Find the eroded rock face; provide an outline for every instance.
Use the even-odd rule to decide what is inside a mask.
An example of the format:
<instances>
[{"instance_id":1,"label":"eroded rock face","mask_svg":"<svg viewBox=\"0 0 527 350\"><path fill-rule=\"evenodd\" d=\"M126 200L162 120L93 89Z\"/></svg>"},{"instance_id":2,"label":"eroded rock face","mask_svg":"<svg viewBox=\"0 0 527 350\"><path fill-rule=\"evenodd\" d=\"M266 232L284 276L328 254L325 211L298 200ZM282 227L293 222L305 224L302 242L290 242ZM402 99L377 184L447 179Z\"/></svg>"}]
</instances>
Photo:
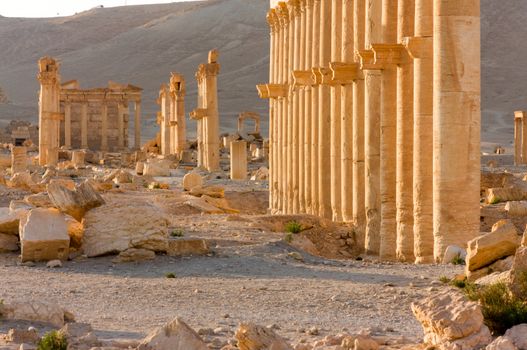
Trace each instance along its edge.
<instances>
[{"instance_id":1,"label":"eroded rock face","mask_svg":"<svg viewBox=\"0 0 527 350\"><path fill-rule=\"evenodd\" d=\"M135 203L115 203L90 210L85 216L82 223L84 227L83 246L85 254L90 257L119 253L130 248L140 248L160 252L167 252L167 230L168 222L166 217L157 208L144 204L133 205Z\"/></svg>"},{"instance_id":2,"label":"eroded rock face","mask_svg":"<svg viewBox=\"0 0 527 350\"><path fill-rule=\"evenodd\" d=\"M181 319L178 318L157 329L147 336L137 348L137 350L208 350L208 348L199 335L185 323Z\"/></svg>"},{"instance_id":3,"label":"eroded rock face","mask_svg":"<svg viewBox=\"0 0 527 350\"><path fill-rule=\"evenodd\" d=\"M86 212L91 209L95 208L104 204L104 200L90 184L90 183L86 181L75 187L73 191L58 183L51 182L48 186L48 194L53 205L63 212L75 218L76 220L81 221Z\"/></svg>"},{"instance_id":4,"label":"eroded rock face","mask_svg":"<svg viewBox=\"0 0 527 350\"><path fill-rule=\"evenodd\" d=\"M283 338L278 335L271 329L253 324L254 323L241 323L234 336L238 342L238 348L241 350L258 350L262 349L283 350L293 350L292 346L287 343Z\"/></svg>"},{"instance_id":5,"label":"eroded rock face","mask_svg":"<svg viewBox=\"0 0 527 350\"><path fill-rule=\"evenodd\" d=\"M56 259L63 260L68 258L70 239L64 214L55 209L36 208L30 211L28 215L20 220L20 225L19 229L20 233L21 251L22 261L47 261Z\"/></svg>"},{"instance_id":6,"label":"eroded rock face","mask_svg":"<svg viewBox=\"0 0 527 350\"><path fill-rule=\"evenodd\" d=\"M465 296L457 292L450 291L446 291L419 301L412 303L411 307L414 314L423 327L425 335L424 342L427 344L439 347L439 349L454 349L465 350L474 349L489 344L492 340L489 329L483 323L483 317L480 306L476 303L467 300Z\"/></svg>"},{"instance_id":7,"label":"eroded rock face","mask_svg":"<svg viewBox=\"0 0 527 350\"><path fill-rule=\"evenodd\" d=\"M489 265L497 260L514 254L517 248L519 247L521 238L518 233L513 223L508 220L501 220L493 226L492 232L479 236L468 242L468 246L466 263L468 271L474 271L485 266Z\"/></svg>"}]
</instances>

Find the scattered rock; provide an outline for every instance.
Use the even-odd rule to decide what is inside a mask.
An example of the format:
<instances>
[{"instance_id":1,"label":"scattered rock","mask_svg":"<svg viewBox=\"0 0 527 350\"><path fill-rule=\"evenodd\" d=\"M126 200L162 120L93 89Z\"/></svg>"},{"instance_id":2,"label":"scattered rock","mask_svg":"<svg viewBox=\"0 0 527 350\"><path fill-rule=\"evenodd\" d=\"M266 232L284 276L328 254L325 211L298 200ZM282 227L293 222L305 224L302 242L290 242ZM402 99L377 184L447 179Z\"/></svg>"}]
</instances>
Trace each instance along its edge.
<instances>
[{"instance_id":1,"label":"scattered rock","mask_svg":"<svg viewBox=\"0 0 527 350\"><path fill-rule=\"evenodd\" d=\"M162 327L158 328L145 338L137 348L137 350L208 350L208 348L198 334L180 319L176 318Z\"/></svg>"},{"instance_id":2,"label":"scattered rock","mask_svg":"<svg viewBox=\"0 0 527 350\"><path fill-rule=\"evenodd\" d=\"M2 309L2 315L5 319L33 321L46 323L58 327L64 326L64 324L72 319L72 315L68 312L56 304L33 301L29 302L14 302L9 304L5 304Z\"/></svg>"},{"instance_id":3,"label":"scattered rock","mask_svg":"<svg viewBox=\"0 0 527 350\"><path fill-rule=\"evenodd\" d=\"M449 245L445 251L445 253L442 262L443 264L447 264L452 263L453 259L460 258L465 261L467 253L466 250L458 246L454 245Z\"/></svg>"},{"instance_id":4,"label":"scattered rock","mask_svg":"<svg viewBox=\"0 0 527 350\"><path fill-rule=\"evenodd\" d=\"M278 335L271 329L256 325L252 323L242 323L236 331L235 336L238 342L238 348L241 350L259 350L263 349L284 350L293 350L292 346L288 344L283 338Z\"/></svg>"},{"instance_id":5,"label":"scattered rock","mask_svg":"<svg viewBox=\"0 0 527 350\"><path fill-rule=\"evenodd\" d=\"M86 180L72 191L64 186L53 182L48 185L48 194L51 201L55 207L79 221L81 221L87 211L105 204L104 200Z\"/></svg>"},{"instance_id":6,"label":"scattered rock","mask_svg":"<svg viewBox=\"0 0 527 350\"><path fill-rule=\"evenodd\" d=\"M225 189L221 186L207 186L205 187L197 186L192 188L189 192L192 196L200 197L204 195L215 198L224 198L225 193L224 195Z\"/></svg>"},{"instance_id":7,"label":"scattered rock","mask_svg":"<svg viewBox=\"0 0 527 350\"><path fill-rule=\"evenodd\" d=\"M28 261L46 261L58 259L63 260L68 258L70 240L64 215L55 209L36 208L30 211L27 216L20 220L20 226L21 256L23 262Z\"/></svg>"},{"instance_id":8,"label":"scattered rock","mask_svg":"<svg viewBox=\"0 0 527 350\"><path fill-rule=\"evenodd\" d=\"M155 259L155 252L150 250L142 249L130 248L120 253L115 259L111 260L116 263L135 262L152 260Z\"/></svg>"},{"instance_id":9,"label":"scattered rock","mask_svg":"<svg viewBox=\"0 0 527 350\"><path fill-rule=\"evenodd\" d=\"M51 260L45 265L49 268L58 268L62 267L62 262L59 260Z\"/></svg>"},{"instance_id":10,"label":"scattered rock","mask_svg":"<svg viewBox=\"0 0 527 350\"><path fill-rule=\"evenodd\" d=\"M170 163L172 162L165 160L157 160L149 159L149 161L148 162L144 164L143 173L143 175L152 176L156 177L157 176L163 177L171 175L170 174Z\"/></svg>"},{"instance_id":11,"label":"scattered rock","mask_svg":"<svg viewBox=\"0 0 527 350\"><path fill-rule=\"evenodd\" d=\"M7 334L6 337L7 342L19 344L25 343L28 344L35 344L39 341L39 337L38 332L34 328L30 330L10 329Z\"/></svg>"},{"instance_id":12,"label":"scattered rock","mask_svg":"<svg viewBox=\"0 0 527 350\"><path fill-rule=\"evenodd\" d=\"M200 255L205 255L210 252L207 244L205 240L196 238L180 238L178 239L172 239L168 240L168 247L167 254L170 256L177 256Z\"/></svg>"},{"instance_id":13,"label":"scattered rock","mask_svg":"<svg viewBox=\"0 0 527 350\"><path fill-rule=\"evenodd\" d=\"M467 300L465 296L458 292L446 291L412 303L411 307L414 314L423 327L425 335L424 343L446 349L474 349L490 343L492 339L488 328L483 324L483 317L480 306L476 303Z\"/></svg>"},{"instance_id":14,"label":"scattered rock","mask_svg":"<svg viewBox=\"0 0 527 350\"><path fill-rule=\"evenodd\" d=\"M510 255L513 255L520 244L520 238L514 224L508 220L501 220L493 226L492 232L479 236L468 242L468 247L466 264L469 271L473 271L489 265L497 260Z\"/></svg>"}]
</instances>

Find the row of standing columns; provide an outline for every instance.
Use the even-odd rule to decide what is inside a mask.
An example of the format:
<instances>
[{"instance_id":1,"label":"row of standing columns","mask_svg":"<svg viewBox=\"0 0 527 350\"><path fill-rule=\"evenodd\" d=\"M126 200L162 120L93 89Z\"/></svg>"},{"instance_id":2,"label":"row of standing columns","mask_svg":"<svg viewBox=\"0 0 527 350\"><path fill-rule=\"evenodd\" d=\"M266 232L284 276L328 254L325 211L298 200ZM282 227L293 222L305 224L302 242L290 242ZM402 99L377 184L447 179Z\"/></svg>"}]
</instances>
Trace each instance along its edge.
<instances>
[{"instance_id":1,"label":"row of standing columns","mask_svg":"<svg viewBox=\"0 0 527 350\"><path fill-rule=\"evenodd\" d=\"M379 255L382 260L414 261L420 263L439 261L448 245L464 245L479 232L480 96L480 36L479 1L469 0L290 0L274 4L267 15L271 33L270 83L257 86L261 98L270 98L270 207L274 213L306 213L353 224L358 242L367 253Z\"/></svg>"},{"instance_id":2,"label":"row of standing columns","mask_svg":"<svg viewBox=\"0 0 527 350\"><path fill-rule=\"evenodd\" d=\"M169 85L163 84L160 90L158 102L161 107L160 116L161 150L161 154L165 155L174 154L180 156L182 152L186 149L187 144L186 139L186 127L184 102L186 90L185 85L185 79L181 74L172 72Z\"/></svg>"}]
</instances>

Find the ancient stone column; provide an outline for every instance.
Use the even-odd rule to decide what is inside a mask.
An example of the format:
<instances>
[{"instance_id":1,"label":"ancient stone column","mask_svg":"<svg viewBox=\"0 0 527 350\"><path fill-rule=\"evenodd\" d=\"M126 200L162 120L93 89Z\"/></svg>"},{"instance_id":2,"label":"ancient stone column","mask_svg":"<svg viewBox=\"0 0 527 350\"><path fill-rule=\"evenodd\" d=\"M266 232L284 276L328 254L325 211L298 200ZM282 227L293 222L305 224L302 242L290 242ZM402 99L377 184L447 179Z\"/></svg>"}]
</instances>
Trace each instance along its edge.
<instances>
[{"instance_id":1,"label":"ancient stone column","mask_svg":"<svg viewBox=\"0 0 527 350\"><path fill-rule=\"evenodd\" d=\"M365 83L365 174L365 206L366 216L365 249L366 253L371 254L378 254L380 246L380 216L381 212L380 181L380 125L381 103L380 97L382 76L380 70L372 64L374 57L373 51L371 51L371 45L382 41L382 28L381 24L382 6L382 0L366 0L365 7L365 15L366 19L365 28L365 45L366 51L360 52L361 58L361 65L364 71Z\"/></svg>"},{"instance_id":2,"label":"ancient stone column","mask_svg":"<svg viewBox=\"0 0 527 350\"><path fill-rule=\"evenodd\" d=\"M311 202L312 204L310 214L315 215L319 214L320 201L319 198L319 170L320 166L318 149L319 139L318 129L320 113L319 112L319 103L320 87L314 79L311 91L312 104L311 105L311 189ZM312 15L312 61L312 72L315 73L320 65L320 22L321 24L320 14L321 0L314 0Z\"/></svg>"},{"instance_id":3,"label":"ancient stone column","mask_svg":"<svg viewBox=\"0 0 527 350\"><path fill-rule=\"evenodd\" d=\"M64 138L65 142L64 147L65 145L66 149L71 149L71 102L67 101L64 106Z\"/></svg>"},{"instance_id":4,"label":"ancient stone column","mask_svg":"<svg viewBox=\"0 0 527 350\"><path fill-rule=\"evenodd\" d=\"M296 214L300 212L299 189L299 172L300 168L299 149L300 148L299 137L300 132L299 128L300 110L300 96L299 89L294 86L291 79L293 72L300 70L301 30L300 5L299 0L289 0L291 7L290 11L291 15L292 47L292 66L289 75L291 90L290 103L292 106L291 124L290 128L291 134L291 153L292 175L291 183L292 185L292 196L289 201L293 204L291 212Z\"/></svg>"},{"instance_id":5,"label":"ancient stone column","mask_svg":"<svg viewBox=\"0 0 527 350\"><path fill-rule=\"evenodd\" d=\"M293 199L294 195L293 174L294 170L293 157L293 120L294 116L292 87L291 80L291 72L293 71L294 63L294 47L295 43L294 30L294 13L292 5L293 1L291 0L286 3L288 7L286 29L287 45L286 50L288 57L285 68L285 81L288 91L285 108L286 112L286 163L286 184L285 188L286 192L285 201L285 209L287 214L292 214L294 209Z\"/></svg>"},{"instance_id":6,"label":"ancient stone column","mask_svg":"<svg viewBox=\"0 0 527 350\"><path fill-rule=\"evenodd\" d=\"M365 85L364 76L362 70L358 70L357 78L353 82L353 176L352 215L357 235L357 242L361 247L365 247L365 228L366 224L365 201L365 94ZM355 0L353 3L353 18L355 62L360 63L359 57L357 53L365 49L365 1L361 0Z\"/></svg>"},{"instance_id":7,"label":"ancient stone column","mask_svg":"<svg viewBox=\"0 0 527 350\"><path fill-rule=\"evenodd\" d=\"M26 171L27 169L27 148L23 146L13 146L11 149L11 174L13 174Z\"/></svg>"},{"instance_id":8,"label":"ancient stone column","mask_svg":"<svg viewBox=\"0 0 527 350\"><path fill-rule=\"evenodd\" d=\"M433 27L433 0L415 0L415 37L405 38L405 46L413 59L414 67L414 94L413 107L414 113L413 136L413 186L414 254L416 263L433 263L433 206L432 175L433 155L430 151L433 147L433 80L429 78L433 73L433 49L432 45Z\"/></svg>"},{"instance_id":9,"label":"ancient stone column","mask_svg":"<svg viewBox=\"0 0 527 350\"><path fill-rule=\"evenodd\" d=\"M279 185L279 203L280 213L286 213L287 209L287 151L288 147L287 140L287 113L288 109L287 104L287 92L285 96L281 97L278 101L279 125L279 133L278 138L279 142L278 147L281 152L279 162L280 162ZM280 2L277 9L277 13L279 21L280 35L279 51L280 62L279 67L278 82L287 89L286 85L287 81L289 56L288 49L289 36L288 31L289 17L287 7L284 2Z\"/></svg>"},{"instance_id":10,"label":"ancient stone column","mask_svg":"<svg viewBox=\"0 0 527 350\"><path fill-rule=\"evenodd\" d=\"M56 165L58 161L58 152L60 140L60 121L62 117L60 113L60 77L58 69L58 64L52 57L43 57L38 61L39 69L38 79L40 83L39 108L39 164L43 166L46 165Z\"/></svg>"},{"instance_id":11,"label":"ancient stone column","mask_svg":"<svg viewBox=\"0 0 527 350\"><path fill-rule=\"evenodd\" d=\"M187 147L186 131L185 108L185 95L186 93L185 80L182 74L176 73L171 73L170 86L170 91L172 95L173 106L172 112L173 118L170 125L173 136L173 152L179 156Z\"/></svg>"},{"instance_id":12,"label":"ancient stone column","mask_svg":"<svg viewBox=\"0 0 527 350\"><path fill-rule=\"evenodd\" d=\"M401 61L397 69L397 140L396 153L397 157L396 174L396 197L397 245L396 256L399 261L414 262L413 201L413 127L414 123L413 110L413 95L414 91L413 74L413 64L412 59L406 50L401 50ZM398 43L402 43L406 37L414 37L414 28L415 0L398 0Z\"/></svg>"},{"instance_id":13,"label":"ancient stone column","mask_svg":"<svg viewBox=\"0 0 527 350\"><path fill-rule=\"evenodd\" d=\"M108 150L108 107L106 101L102 101L104 102L101 105L101 151L103 152L107 152Z\"/></svg>"},{"instance_id":14,"label":"ancient stone column","mask_svg":"<svg viewBox=\"0 0 527 350\"><path fill-rule=\"evenodd\" d=\"M230 176L232 180L247 180L247 141L232 141L230 144Z\"/></svg>"},{"instance_id":15,"label":"ancient stone column","mask_svg":"<svg viewBox=\"0 0 527 350\"><path fill-rule=\"evenodd\" d=\"M134 146L137 151L141 148L141 102L142 101L138 100L136 101L135 102L135 110L134 127L135 135L134 142Z\"/></svg>"},{"instance_id":16,"label":"ancient stone column","mask_svg":"<svg viewBox=\"0 0 527 350\"><path fill-rule=\"evenodd\" d=\"M82 103L81 108L81 148L84 149L88 149L88 102L86 101Z\"/></svg>"},{"instance_id":17,"label":"ancient stone column","mask_svg":"<svg viewBox=\"0 0 527 350\"><path fill-rule=\"evenodd\" d=\"M126 108L123 102L119 102L118 105L118 116L117 114L118 122L118 146L119 150L123 150L125 147L124 136L125 138L124 125L124 116Z\"/></svg>"},{"instance_id":18,"label":"ancient stone column","mask_svg":"<svg viewBox=\"0 0 527 350\"><path fill-rule=\"evenodd\" d=\"M200 139L203 143L203 147L200 147L200 141L198 141L199 153L202 149L202 163L205 169L210 172L219 170L219 121L217 91L217 76L220 67L217 62L218 54L218 50L212 50L209 52L208 63L200 65L196 74L196 78L198 82L198 107L191 114L192 119L198 120L198 133L202 133Z\"/></svg>"},{"instance_id":19,"label":"ancient stone column","mask_svg":"<svg viewBox=\"0 0 527 350\"><path fill-rule=\"evenodd\" d=\"M519 111L515 111L514 114L514 140L515 156L514 161L515 159L515 165L523 164L522 150L523 140L523 129L524 121L523 117L525 112Z\"/></svg>"},{"instance_id":20,"label":"ancient stone column","mask_svg":"<svg viewBox=\"0 0 527 350\"><path fill-rule=\"evenodd\" d=\"M329 82L330 75L329 66L331 55L331 1L321 1L320 10L320 40L319 71L321 83L319 90L319 95L318 140L318 156L319 164L318 168L319 216L332 220L331 195L331 162L330 158L331 154L330 140L331 107L330 102L331 96Z\"/></svg>"},{"instance_id":21,"label":"ancient stone column","mask_svg":"<svg viewBox=\"0 0 527 350\"><path fill-rule=\"evenodd\" d=\"M434 33L433 37L434 47L434 163L433 169L434 231L434 257L437 263L442 260L446 248L450 245L465 247L467 242L479 234L480 218L480 115L480 2L476 0L434 0Z\"/></svg>"},{"instance_id":22,"label":"ancient stone column","mask_svg":"<svg viewBox=\"0 0 527 350\"><path fill-rule=\"evenodd\" d=\"M340 84L333 83L330 88L330 177L330 196L332 217L333 221L342 221L341 190L341 165L342 161L341 154L341 88ZM331 5L331 53L330 58L331 62L341 62L342 58L341 52L342 48L342 10L342 0L332 0Z\"/></svg>"},{"instance_id":23,"label":"ancient stone column","mask_svg":"<svg viewBox=\"0 0 527 350\"><path fill-rule=\"evenodd\" d=\"M298 138L298 173L296 174L298 181L298 211L301 213L306 213L305 192L305 179L304 175L306 171L304 166L305 152L305 132L306 128L305 121L305 91L302 85L297 91L299 97L297 130ZM306 17L305 19L306 11L305 7L306 5L305 0L300 0L299 3L299 13L298 13L300 25L299 45L298 60L298 70L304 70L305 65L306 41Z\"/></svg>"},{"instance_id":24,"label":"ancient stone column","mask_svg":"<svg viewBox=\"0 0 527 350\"><path fill-rule=\"evenodd\" d=\"M313 195L312 192L312 166L312 132L311 128L312 124L312 91L311 84L307 83L304 86L304 156L304 184L305 212L310 214L313 213L312 200ZM312 66L313 56L313 0L305 0L305 9L304 13L305 21L305 56L303 69L307 77Z\"/></svg>"},{"instance_id":25,"label":"ancient stone column","mask_svg":"<svg viewBox=\"0 0 527 350\"><path fill-rule=\"evenodd\" d=\"M166 84L162 84L159 92L159 96L157 102L160 107L160 125L161 147L161 154L166 155L170 154L170 123L169 100L169 89Z\"/></svg>"},{"instance_id":26,"label":"ancient stone column","mask_svg":"<svg viewBox=\"0 0 527 350\"><path fill-rule=\"evenodd\" d=\"M379 255L381 260L395 260L396 254L396 205L395 201L396 193L396 124L397 102L397 62L390 59L398 54L393 46L397 41L397 1L389 0L382 0L382 45L371 43L375 54L376 63L382 66L381 91L381 116L380 125L381 129L380 158L380 185L381 205L380 250ZM389 57L384 61L384 55Z\"/></svg>"}]
</instances>

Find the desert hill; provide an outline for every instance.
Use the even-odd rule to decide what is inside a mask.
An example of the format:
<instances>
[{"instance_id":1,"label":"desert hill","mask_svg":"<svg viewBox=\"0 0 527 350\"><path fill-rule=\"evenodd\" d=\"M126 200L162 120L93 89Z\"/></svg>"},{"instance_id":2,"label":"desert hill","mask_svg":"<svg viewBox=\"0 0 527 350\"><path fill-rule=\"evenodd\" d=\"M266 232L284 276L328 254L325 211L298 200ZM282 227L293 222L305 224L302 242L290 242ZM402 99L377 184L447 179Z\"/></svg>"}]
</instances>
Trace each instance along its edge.
<instances>
[{"instance_id":1,"label":"desert hill","mask_svg":"<svg viewBox=\"0 0 527 350\"><path fill-rule=\"evenodd\" d=\"M37 99L36 62L40 56L51 55L59 58L62 63L62 80L78 79L83 87L105 86L108 80L131 83L144 88L144 135L151 136L155 130L154 118L157 107L155 101L160 84L168 79L170 71L179 71L185 75L188 85L186 104L187 112L196 106L196 86L194 76L197 65L205 61L208 49L219 48L221 68L219 80L220 111L223 130L234 128L237 113L244 110L254 110L266 115L267 103L258 99L254 84L267 81L269 36L265 16L269 0L210 0L167 4L94 9L69 17L44 19L0 18L0 83L11 101L11 105L0 105L0 120L9 120L15 117L36 121ZM523 63L526 49L517 44L527 35L523 20L527 13L527 2L523 0L482 0L482 99L483 113L482 138L485 150L498 143L510 148L512 139L512 112L517 109L527 109L527 101L524 86L527 79L527 66ZM189 131L194 132L194 125L189 123ZM261 126L266 130L265 117Z\"/></svg>"}]
</instances>

